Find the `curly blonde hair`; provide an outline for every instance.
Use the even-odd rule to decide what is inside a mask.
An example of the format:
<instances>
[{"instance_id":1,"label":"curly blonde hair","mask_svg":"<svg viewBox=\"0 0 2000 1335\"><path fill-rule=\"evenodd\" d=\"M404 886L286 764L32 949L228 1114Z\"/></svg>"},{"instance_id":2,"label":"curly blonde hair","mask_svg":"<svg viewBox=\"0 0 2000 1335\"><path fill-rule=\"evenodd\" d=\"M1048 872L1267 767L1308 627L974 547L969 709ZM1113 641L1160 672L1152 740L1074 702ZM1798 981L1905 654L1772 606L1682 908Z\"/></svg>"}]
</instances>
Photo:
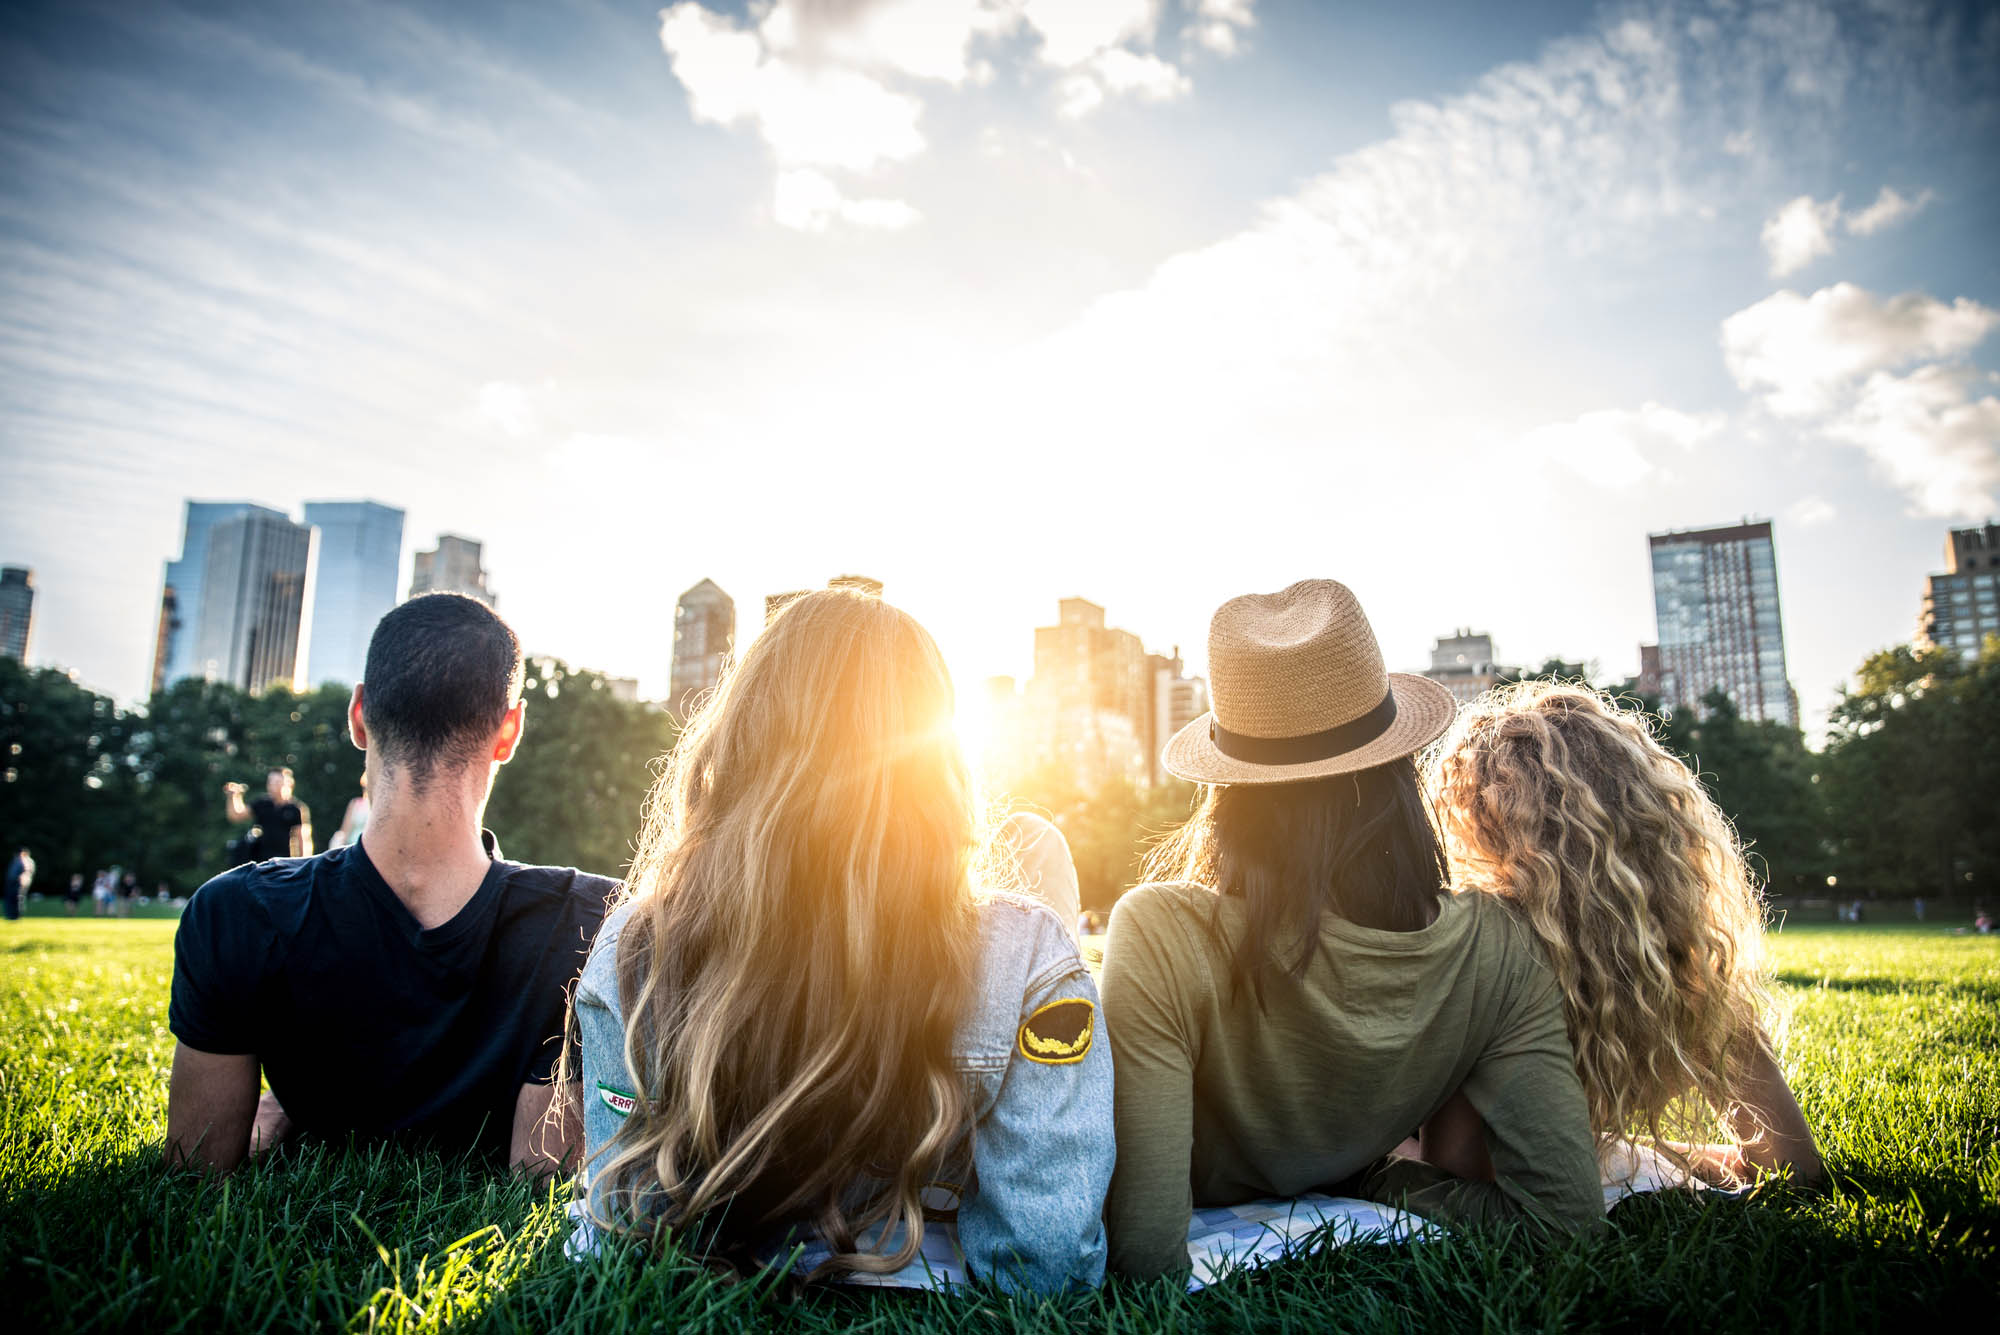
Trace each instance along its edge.
<instances>
[{"instance_id":1,"label":"curly blonde hair","mask_svg":"<svg viewBox=\"0 0 2000 1335\"><path fill-rule=\"evenodd\" d=\"M1580 685L1534 680L1495 690L1465 709L1429 755L1428 774L1457 887L1510 900L1538 937L1564 993L1567 1024L1594 1131L1606 1143L1641 1130L1653 1136L1740 1143L1730 1121L1741 1064L1764 1039L1761 1021L1769 1006L1761 892L1751 879L1734 829L1691 770L1655 739L1646 716Z\"/></svg>"}]
</instances>

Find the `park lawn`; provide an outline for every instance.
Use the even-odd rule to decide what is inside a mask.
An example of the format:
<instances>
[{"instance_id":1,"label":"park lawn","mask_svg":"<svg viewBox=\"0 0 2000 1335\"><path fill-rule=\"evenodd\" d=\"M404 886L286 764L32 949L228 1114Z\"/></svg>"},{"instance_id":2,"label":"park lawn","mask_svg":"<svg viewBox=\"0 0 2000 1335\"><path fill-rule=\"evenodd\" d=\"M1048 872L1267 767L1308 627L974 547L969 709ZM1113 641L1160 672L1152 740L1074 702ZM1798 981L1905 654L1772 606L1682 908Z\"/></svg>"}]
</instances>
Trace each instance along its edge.
<instances>
[{"instance_id":1,"label":"park lawn","mask_svg":"<svg viewBox=\"0 0 2000 1335\"><path fill-rule=\"evenodd\" d=\"M217 1185L158 1168L171 1040L165 1025L173 923L42 919L0 924L0 1317L10 1329L194 1330L471 1328L606 1335L639 1330L763 1328L1026 1331L1066 1327L1124 1330L1547 1328L1729 1330L1915 1328L1928 1317L1994 1312L2000 1236L2000 938L1952 937L1942 928L1798 927L1775 938L1781 981L1794 1009L1787 1065L1836 1183L1824 1194L1771 1187L1748 1199L1639 1198L1620 1206L1604 1236L1541 1250L1507 1237L1466 1237L1405 1247L1355 1246L1293 1260L1189 1296L1165 1282L1052 1301L806 1292L767 1279L730 1283L684 1260L611 1255L577 1266L561 1258L561 1201L465 1165L402 1151L293 1151Z\"/></svg>"}]
</instances>

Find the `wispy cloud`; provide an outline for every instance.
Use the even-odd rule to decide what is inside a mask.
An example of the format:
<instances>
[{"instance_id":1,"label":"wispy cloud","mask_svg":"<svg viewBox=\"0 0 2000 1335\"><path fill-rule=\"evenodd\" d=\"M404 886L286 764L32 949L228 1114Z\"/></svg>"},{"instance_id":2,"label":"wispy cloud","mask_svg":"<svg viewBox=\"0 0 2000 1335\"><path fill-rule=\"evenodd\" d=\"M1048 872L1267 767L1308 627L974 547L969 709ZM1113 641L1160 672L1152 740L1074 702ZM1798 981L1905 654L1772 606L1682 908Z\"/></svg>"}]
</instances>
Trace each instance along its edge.
<instances>
[{"instance_id":1,"label":"wispy cloud","mask_svg":"<svg viewBox=\"0 0 2000 1335\"><path fill-rule=\"evenodd\" d=\"M1840 229L1866 238L1900 223L1920 212L1934 197L1928 188L1909 198L1885 185L1873 203L1862 209L1843 213L1841 196L1821 202L1806 194L1788 201L1765 223L1760 237L1768 257L1770 276L1784 278L1835 252L1836 234Z\"/></svg>"}]
</instances>

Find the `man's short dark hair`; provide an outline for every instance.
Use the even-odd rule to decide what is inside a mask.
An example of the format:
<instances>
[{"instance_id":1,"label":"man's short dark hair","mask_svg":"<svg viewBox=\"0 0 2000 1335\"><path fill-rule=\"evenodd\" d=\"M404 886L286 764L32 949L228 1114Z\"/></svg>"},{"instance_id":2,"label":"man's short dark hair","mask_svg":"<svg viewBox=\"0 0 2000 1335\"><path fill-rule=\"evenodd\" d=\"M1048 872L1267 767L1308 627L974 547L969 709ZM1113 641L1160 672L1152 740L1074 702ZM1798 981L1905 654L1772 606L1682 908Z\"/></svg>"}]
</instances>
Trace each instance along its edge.
<instances>
[{"instance_id":1,"label":"man's short dark hair","mask_svg":"<svg viewBox=\"0 0 2000 1335\"><path fill-rule=\"evenodd\" d=\"M385 763L406 765L419 783L426 781L437 764L456 766L472 762L518 696L523 671L519 640L505 621L477 599L454 593L431 593L412 598L383 616L372 635L364 668L363 719L373 747L379 748Z\"/></svg>"}]
</instances>

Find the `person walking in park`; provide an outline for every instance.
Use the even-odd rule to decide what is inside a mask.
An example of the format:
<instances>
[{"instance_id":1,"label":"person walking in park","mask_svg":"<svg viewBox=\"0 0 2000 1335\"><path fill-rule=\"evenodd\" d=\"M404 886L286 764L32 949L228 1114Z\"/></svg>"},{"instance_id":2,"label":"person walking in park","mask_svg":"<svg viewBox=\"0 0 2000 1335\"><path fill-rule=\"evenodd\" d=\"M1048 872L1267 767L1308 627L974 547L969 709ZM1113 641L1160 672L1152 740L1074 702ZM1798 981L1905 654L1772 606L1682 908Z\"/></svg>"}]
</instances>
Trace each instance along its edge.
<instances>
[{"instance_id":1,"label":"person walking in park","mask_svg":"<svg viewBox=\"0 0 2000 1335\"><path fill-rule=\"evenodd\" d=\"M361 790L347 805L341 824L330 840L329 847L343 847L358 841L366 827L370 810L367 789L367 780L365 772L360 781Z\"/></svg>"},{"instance_id":2,"label":"person walking in park","mask_svg":"<svg viewBox=\"0 0 2000 1335\"><path fill-rule=\"evenodd\" d=\"M18 920L21 916L23 902L31 887L35 869L35 863L28 848L20 846L8 864L4 885L0 885L0 911L7 920Z\"/></svg>"},{"instance_id":3,"label":"person walking in park","mask_svg":"<svg viewBox=\"0 0 2000 1335\"><path fill-rule=\"evenodd\" d=\"M294 798L294 777L290 768L274 768L267 773L265 793L245 804L245 784L232 782L224 785L227 818L234 824L253 823L251 860L258 861L282 857L310 857L314 851L309 809Z\"/></svg>"},{"instance_id":4,"label":"person walking in park","mask_svg":"<svg viewBox=\"0 0 2000 1335\"><path fill-rule=\"evenodd\" d=\"M1208 641L1213 712L1191 722L1165 747L1170 772L1204 786L1194 813L1148 861L1154 881L1125 894L1112 912L1102 982L1107 1024L1116 1046L1118 1162L1106 1210L1113 1271L1140 1278L1187 1270L1190 1210L1325 1189L1399 1205L1436 1219L1522 1224L1564 1234L1597 1226L1604 1210L1587 1108L1564 1027L1562 992L1525 929L1490 896L1450 896L1446 863L1411 756L1446 730L1455 704L1438 683L1388 672L1358 600L1339 582L1310 579L1275 594L1235 597L1215 612ZM1491 1180L1454 1175L1417 1157L1409 1133L1461 1089L1486 1120L1496 1171Z\"/></svg>"},{"instance_id":5,"label":"person walking in park","mask_svg":"<svg viewBox=\"0 0 2000 1335\"><path fill-rule=\"evenodd\" d=\"M1608 1184L1633 1176L1648 1159L1627 1141L1636 1127L1687 1171L1718 1185L1739 1186L1762 1173L1788 1167L1810 1182L1822 1168L1810 1129L1780 1067L1764 1019L1771 1006L1762 902L1729 821L1687 765L1657 742L1643 718L1588 688L1536 680L1489 694L1461 713L1428 769L1457 889L1499 897L1531 926L1563 988L1566 1021ZM1487 1181L1493 1176L1477 1111L1461 1096L1424 1127L1425 1158Z\"/></svg>"},{"instance_id":6,"label":"person walking in park","mask_svg":"<svg viewBox=\"0 0 2000 1335\"><path fill-rule=\"evenodd\" d=\"M112 915L116 894L116 887L110 870L100 870L94 877L92 894L94 906L94 917L108 917Z\"/></svg>"},{"instance_id":7,"label":"person walking in park","mask_svg":"<svg viewBox=\"0 0 2000 1335\"><path fill-rule=\"evenodd\" d=\"M84 873L74 871L69 878L64 894L65 914L70 917L76 916L80 902L84 894Z\"/></svg>"},{"instance_id":8,"label":"person walking in park","mask_svg":"<svg viewBox=\"0 0 2000 1335\"><path fill-rule=\"evenodd\" d=\"M1056 1291L1099 1283L1106 1258L1101 1206L1113 1166L1112 1065L1094 986L1068 930L1078 908L1076 877L1063 836L1039 817L1014 816L995 841L1006 876L1033 896L979 892L975 788L954 730L952 682L933 639L912 617L875 597L833 589L799 597L756 639L682 736L650 801L625 902L607 920L577 991L575 1010L586 1102L588 1209L597 1228L655 1236L746 1267L783 1256L800 1241L813 1278L865 1275L925 1287L931 1266L962 1262L973 1277L1013 1289ZM956 1248L925 1221L940 1209L956 1220Z\"/></svg>"},{"instance_id":9,"label":"person walking in park","mask_svg":"<svg viewBox=\"0 0 2000 1335\"><path fill-rule=\"evenodd\" d=\"M375 629L347 717L353 742L365 752L375 813L361 842L316 857L241 865L207 882L191 897L177 929L169 1021L177 1041L169 1087L167 1159L225 1172L292 1133L330 1141L404 1136L452 1152L473 1149L538 1174L574 1164L581 1140L575 1102L552 1085L568 996L616 882L570 869L507 862L481 822L495 775L522 743L521 647L508 625L474 598L439 593L411 599L389 612Z\"/></svg>"}]
</instances>

